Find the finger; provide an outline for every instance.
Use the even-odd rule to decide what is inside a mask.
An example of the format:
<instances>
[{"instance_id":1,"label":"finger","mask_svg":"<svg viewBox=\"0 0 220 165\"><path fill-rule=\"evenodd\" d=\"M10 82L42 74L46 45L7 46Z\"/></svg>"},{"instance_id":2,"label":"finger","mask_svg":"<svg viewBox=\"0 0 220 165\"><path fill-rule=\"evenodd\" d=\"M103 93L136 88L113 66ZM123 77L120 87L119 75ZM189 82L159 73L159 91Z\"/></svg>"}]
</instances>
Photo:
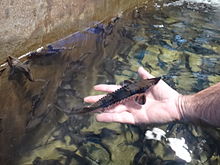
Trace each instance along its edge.
<instances>
[{"instance_id":1,"label":"finger","mask_svg":"<svg viewBox=\"0 0 220 165\"><path fill-rule=\"evenodd\" d=\"M92 103L96 102L103 97L107 95L97 95L95 96L88 96L84 98L84 102Z\"/></svg>"},{"instance_id":2,"label":"finger","mask_svg":"<svg viewBox=\"0 0 220 165\"><path fill-rule=\"evenodd\" d=\"M153 78L155 77L148 72L142 67L139 67L138 71L138 75L139 74L141 78L146 79Z\"/></svg>"},{"instance_id":3,"label":"finger","mask_svg":"<svg viewBox=\"0 0 220 165\"><path fill-rule=\"evenodd\" d=\"M123 104L117 104L119 105L115 105L105 108L104 112L111 113L116 113L114 112L119 113L120 113L127 110L127 106L126 106Z\"/></svg>"},{"instance_id":4,"label":"finger","mask_svg":"<svg viewBox=\"0 0 220 165\"><path fill-rule=\"evenodd\" d=\"M113 122L122 123L131 124L135 124L135 122L134 118L132 114L128 112L124 112L120 113L105 113L99 114L96 116L96 120L100 122Z\"/></svg>"},{"instance_id":5,"label":"finger","mask_svg":"<svg viewBox=\"0 0 220 165\"><path fill-rule=\"evenodd\" d=\"M95 84L94 89L98 91L109 92L113 92L122 87L119 85L112 85L102 84L98 84L100 85L96 85Z\"/></svg>"}]
</instances>

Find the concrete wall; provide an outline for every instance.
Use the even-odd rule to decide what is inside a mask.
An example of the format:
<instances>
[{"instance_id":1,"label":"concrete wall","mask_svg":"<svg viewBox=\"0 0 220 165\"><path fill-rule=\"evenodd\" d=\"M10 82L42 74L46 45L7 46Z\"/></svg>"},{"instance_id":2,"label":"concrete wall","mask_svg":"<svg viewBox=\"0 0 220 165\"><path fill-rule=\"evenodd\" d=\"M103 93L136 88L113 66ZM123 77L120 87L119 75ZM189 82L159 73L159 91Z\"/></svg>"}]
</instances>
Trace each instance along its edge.
<instances>
[{"instance_id":1,"label":"concrete wall","mask_svg":"<svg viewBox=\"0 0 220 165\"><path fill-rule=\"evenodd\" d=\"M0 5L0 26L1 24L0 33L0 62L5 59L7 55L19 56L46 44L52 42L76 31L82 30L84 28L93 25L95 22L110 18L117 15L121 11L123 11L136 5L137 5L145 0L61 0L1 0Z\"/></svg>"}]
</instances>

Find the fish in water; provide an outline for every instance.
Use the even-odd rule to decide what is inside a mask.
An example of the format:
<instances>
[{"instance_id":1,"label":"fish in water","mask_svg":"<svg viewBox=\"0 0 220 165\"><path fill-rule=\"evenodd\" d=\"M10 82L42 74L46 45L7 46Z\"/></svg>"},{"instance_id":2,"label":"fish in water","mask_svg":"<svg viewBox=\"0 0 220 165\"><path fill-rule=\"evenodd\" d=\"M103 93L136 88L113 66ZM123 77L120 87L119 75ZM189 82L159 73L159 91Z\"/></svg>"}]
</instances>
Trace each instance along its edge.
<instances>
[{"instance_id":1,"label":"fish in water","mask_svg":"<svg viewBox=\"0 0 220 165\"><path fill-rule=\"evenodd\" d=\"M145 79L139 80L132 83L130 82L123 86L117 90L111 93L109 93L104 97L99 100L98 101L91 105L86 107L73 110L69 113L73 114L78 114L83 113L96 112L99 110L105 110L105 108L107 108L124 100L125 99L138 94L143 94L148 89L152 86L157 84L161 78L162 77L156 77L158 78Z\"/></svg>"},{"instance_id":2,"label":"fish in water","mask_svg":"<svg viewBox=\"0 0 220 165\"><path fill-rule=\"evenodd\" d=\"M6 62L8 63L9 69L9 75L8 79L11 80L15 80L20 81L21 76L24 75L25 78L32 82L44 82L47 80L41 79L34 79L28 64L27 62L29 61L23 62L22 62L17 58L9 56L8 55Z\"/></svg>"},{"instance_id":3,"label":"fish in water","mask_svg":"<svg viewBox=\"0 0 220 165\"><path fill-rule=\"evenodd\" d=\"M16 79L16 75L19 73L24 75L28 80L33 82L34 80L28 65L24 63L23 63L18 59L14 57L8 56L7 60L6 60L10 68L9 77L10 81L12 79Z\"/></svg>"}]
</instances>

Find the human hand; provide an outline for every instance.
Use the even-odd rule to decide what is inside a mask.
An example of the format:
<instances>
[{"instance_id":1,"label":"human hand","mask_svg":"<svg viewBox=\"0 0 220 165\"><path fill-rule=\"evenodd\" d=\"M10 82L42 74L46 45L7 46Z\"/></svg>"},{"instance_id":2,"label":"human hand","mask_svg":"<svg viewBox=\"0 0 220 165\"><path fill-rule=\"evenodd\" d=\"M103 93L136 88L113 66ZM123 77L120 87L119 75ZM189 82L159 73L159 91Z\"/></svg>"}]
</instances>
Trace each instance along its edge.
<instances>
[{"instance_id":1,"label":"human hand","mask_svg":"<svg viewBox=\"0 0 220 165\"><path fill-rule=\"evenodd\" d=\"M128 99L119 104L115 105L111 107L106 111L96 116L97 121L104 122L115 122L131 124L145 123L149 124L150 123L164 123L169 122L175 120L180 120L181 116L179 108L179 99L181 95L173 89L162 80L160 80L156 85L152 87L144 93L146 101L143 105L138 104L134 97L131 97L131 99ZM94 89L98 91L108 92L112 92L116 90L121 87L118 85L111 85L101 84L94 86ZM143 79L149 79L155 77L148 73L142 66L138 70L139 75ZM98 95L96 96L89 96L84 98L84 102L93 103L97 101L105 95Z\"/></svg>"}]
</instances>

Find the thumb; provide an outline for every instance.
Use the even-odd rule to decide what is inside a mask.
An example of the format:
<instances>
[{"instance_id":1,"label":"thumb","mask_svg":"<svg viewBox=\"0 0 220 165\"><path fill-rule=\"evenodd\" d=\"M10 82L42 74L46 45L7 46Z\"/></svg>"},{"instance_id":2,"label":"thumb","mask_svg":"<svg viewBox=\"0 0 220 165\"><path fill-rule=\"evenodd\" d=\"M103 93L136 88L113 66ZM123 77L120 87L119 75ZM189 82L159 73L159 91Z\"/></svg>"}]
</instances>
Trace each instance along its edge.
<instances>
[{"instance_id":1,"label":"thumb","mask_svg":"<svg viewBox=\"0 0 220 165\"><path fill-rule=\"evenodd\" d=\"M146 79L153 78L155 77L148 72L142 67L139 67L138 72L138 73L142 79Z\"/></svg>"}]
</instances>

